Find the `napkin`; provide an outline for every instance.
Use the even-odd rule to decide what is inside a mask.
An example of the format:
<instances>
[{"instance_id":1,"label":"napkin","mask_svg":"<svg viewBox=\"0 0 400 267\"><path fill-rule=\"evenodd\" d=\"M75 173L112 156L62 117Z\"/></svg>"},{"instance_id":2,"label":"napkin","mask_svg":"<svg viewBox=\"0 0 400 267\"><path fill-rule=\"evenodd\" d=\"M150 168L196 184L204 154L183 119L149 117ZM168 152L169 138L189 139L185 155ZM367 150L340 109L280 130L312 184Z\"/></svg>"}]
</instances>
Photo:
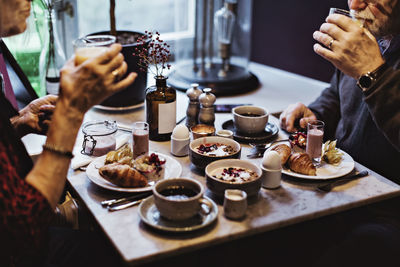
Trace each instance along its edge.
<instances>
[{"instance_id":1,"label":"napkin","mask_svg":"<svg viewBox=\"0 0 400 267\"><path fill-rule=\"evenodd\" d=\"M82 148L81 143L75 146L73 154L74 154L74 158L71 160L71 164L70 167L75 170L79 168L87 165L93 160L98 157L88 156L90 155L85 155L81 153ZM116 149L118 149L129 141L130 135L121 135L116 137Z\"/></svg>"}]
</instances>

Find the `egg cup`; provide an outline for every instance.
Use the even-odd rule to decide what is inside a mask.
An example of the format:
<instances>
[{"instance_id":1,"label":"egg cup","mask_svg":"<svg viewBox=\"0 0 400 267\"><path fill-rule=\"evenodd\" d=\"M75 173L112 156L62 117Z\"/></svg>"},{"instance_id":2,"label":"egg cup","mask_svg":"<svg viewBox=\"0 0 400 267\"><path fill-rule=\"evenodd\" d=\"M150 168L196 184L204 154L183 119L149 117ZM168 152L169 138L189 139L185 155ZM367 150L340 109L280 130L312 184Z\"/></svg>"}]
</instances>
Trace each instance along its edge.
<instances>
[{"instance_id":1,"label":"egg cup","mask_svg":"<svg viewBox=\"0 0 400 267\"><path fill-rule=\"evenodd\" d=\"M281 183L281 169L273 170L267 169L265 168L261 165L260 167L262 171L261 179L263 188L271 189L275 189L280 187Z\"/></svg>"},{"instance_id":2,"label":"egg cup","mask_svg":"<svg viewBox=\"0 0 400 267\"><path fill-rule=\"evenodd\" d=\"M188 155L190 139L189 137L185 139L177 139L173 137L171 137L171 153L176 156L180 156L179 157Z\"/></svg>"}]
</instances>

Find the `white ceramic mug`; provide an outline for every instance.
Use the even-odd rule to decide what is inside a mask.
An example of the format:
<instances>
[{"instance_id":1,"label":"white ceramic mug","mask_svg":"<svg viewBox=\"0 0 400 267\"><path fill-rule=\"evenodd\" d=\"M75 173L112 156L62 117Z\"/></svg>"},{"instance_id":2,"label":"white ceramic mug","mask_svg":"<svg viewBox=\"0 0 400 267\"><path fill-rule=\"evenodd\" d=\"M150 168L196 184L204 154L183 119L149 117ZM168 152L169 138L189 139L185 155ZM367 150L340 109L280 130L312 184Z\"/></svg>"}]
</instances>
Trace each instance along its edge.
<instances>
[{"instance_id":1,"label":"white ceramic mug","mask_svg":"<svg viewBox=\"0 0 400 267\"><path fill-rule=\"evenodd\" d=\"M234 125L237 131L247 134L255 134L263 132L268 122L269 113L266 109L262 107L252 106L239 106L232 109Z\"/></svg>"}]
</instances>

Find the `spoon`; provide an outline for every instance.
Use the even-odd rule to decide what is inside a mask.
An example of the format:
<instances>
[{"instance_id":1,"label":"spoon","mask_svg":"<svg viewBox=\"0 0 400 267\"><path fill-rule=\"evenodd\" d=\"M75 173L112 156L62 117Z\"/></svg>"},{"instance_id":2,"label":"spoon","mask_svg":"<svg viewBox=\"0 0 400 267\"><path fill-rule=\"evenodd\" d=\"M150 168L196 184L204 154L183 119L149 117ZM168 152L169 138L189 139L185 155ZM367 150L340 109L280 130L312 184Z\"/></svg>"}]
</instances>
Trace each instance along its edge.
<instances>
[{"instance_id":1,"label":"spoon","mask_svg":"<svg viewBox=\"0 0 400 267\"><path fill-rule=\"evenodd\" d=\"M256 151L253 153L246 156L249 158L258 158L263 156L264 152L268 149L273 145L277 143L290 141L288 140L290 139L281 139L283 140L278 140L265 144L256 144L252 143L248 144Z\"/></svg>"}]
</instances>

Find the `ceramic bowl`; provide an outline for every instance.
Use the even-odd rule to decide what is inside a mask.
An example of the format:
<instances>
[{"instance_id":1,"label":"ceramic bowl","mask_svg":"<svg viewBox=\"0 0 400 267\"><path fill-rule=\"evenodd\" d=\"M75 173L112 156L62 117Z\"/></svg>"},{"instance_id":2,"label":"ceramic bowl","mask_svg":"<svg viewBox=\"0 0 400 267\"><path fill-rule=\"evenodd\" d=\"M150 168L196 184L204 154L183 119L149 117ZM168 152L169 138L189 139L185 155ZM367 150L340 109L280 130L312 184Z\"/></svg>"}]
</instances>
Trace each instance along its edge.
<instances>
[{"instance_id":1,"label":"ceramic bowl","mask_svg":"<svg viewBox=\"0 0 400 267\"><path fill-rule=\"evenodd\" d=\"M205 170L206 178L206 184L209 190L216 195L222 198L226 189L237 189L245 191L249 197L257 195L261 187L261 180L262 170L257 166L249 161L237 159L225 159L212 162L208 165ZM256 173L257 177L252 179L248 181L237 183L226 181L213 177L213 174L219 169L224 168L228 168L233 167L247 169L252 171Z\"/></svg>"},{"instance_id":2,"label":"ceramic bowl","mask_svg":"<svg viewBox=\"0 0 400 267\"><path fill-rule=\"evenodd\" d=\"M240 144L232 139L221 137L213 136L208 137L202 137L194 140L190 143L189 148L189 156L190 160L193 164L195 166L200 169L203 169L210 163L217 160L231 158L240 158L241 152L241 148ZM196 151L196 148L202 144L204 145L209 144L222 144L232 146L235 152L225 156L213 156L202 154Z\"/></svg>"},{"instance_id":3,"label":"ceramic bowl","mask_svg":"<svg viewBox=\"0 0 400 267\"><path fill-rule=\"evenodd\" d=\"M262 107L252 106L239 106L232 109L234 125L238 132L249 134L255 134L263 132L268 122L269 113L266 109Z\"/></svg>"}]
</instances>

